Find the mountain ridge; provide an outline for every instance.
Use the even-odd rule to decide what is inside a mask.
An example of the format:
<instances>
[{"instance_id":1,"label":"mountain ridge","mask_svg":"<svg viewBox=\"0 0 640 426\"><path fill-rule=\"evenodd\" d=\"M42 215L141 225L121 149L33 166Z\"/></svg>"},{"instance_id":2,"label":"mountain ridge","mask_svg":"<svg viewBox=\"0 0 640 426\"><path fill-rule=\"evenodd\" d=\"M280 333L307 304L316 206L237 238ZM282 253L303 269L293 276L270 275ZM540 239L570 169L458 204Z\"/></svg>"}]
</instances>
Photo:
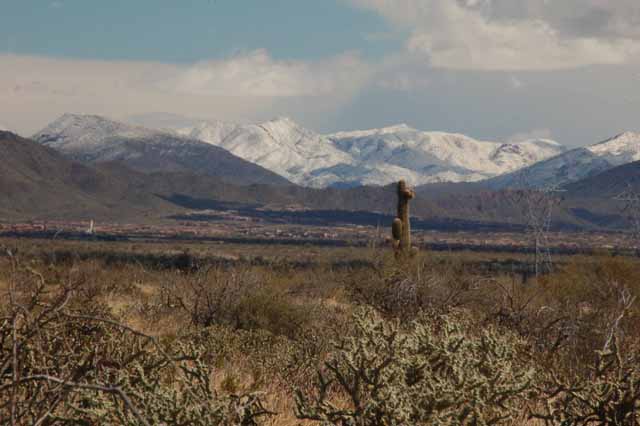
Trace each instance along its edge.
<instances>
[{"instance_id":1,"label":"mountain ridge","mask_svg":"<svg viewBox=\"0 0 640 426\"><path fill-rule=\"evenodd\" d=\"M597 143L588 146L576 148L539 162L512 173L496 177L487 181L487 185L494 189L513 187L534 187L561 186L597 175L612 168L640 160L640 133L627 131Z\"/></svg>"},{"instance_id":2,"label":"mountain ridge","mask_svg":"<svg viewBox=\"0 0 640 426\"><path fill-rule=\"evenodd\" d=\"M407 180L412 185L446 181L477 181L519 168L555 154L565 149L557 142L539 139L513 144L477 140L461 134L441 132L423 132L403 124L376 129L338 132L326 135L321 135L304 128L288 117L280 117L263 123L253 124L240 124L215 121L209 122L204 121L192 127L175 129L179 133L222 147L239 156L271 170L300 185L314 187L371 185L386 185L400 178Z\"/></svg>"},{"instance_id":3,"label":"mountain ridge","mask_svg":"<svg viewBox=\"0 0 640 426\"><path fill-rule=\"evenodd\" d=\"M429 132L417 130L405 124L365 130L345 131L322 135L306 129L288 117L279 117L261 123L245 124L216 121L202 121L192 126L169 129L154 129L126 124L91 115L65 114L34 136L37 141L60 150L73 159L88 162L123 160L134 169L149 172L193 172L221 177L242 184L259 182L284 184L288 182L313 188L334 187L348 188L366 185L383 186L402 178L415 186L436 183L459 182L485 182L488 188L559 186L595 175L616 166L640 159L640 133L624 132L590 146L568 149L550 139L533 139L515 143L505 143L477 140L462 134L433 131ZM236 158L263 172L261 176L237 179L235 174L240 167L212 167L221 157Z\"/></svg>"},{"instance_id":4,"label":"mountain ridge","mask_svg":"<svg viewBox=\"0 0 640 426\"><path fill-rule=\"evenodd\" d=\"M344 189L330 188L321 189L265 184L236 185L215 177L182 172L158 172L144 173L130 169L121 162L102 162L87 165L69 159L53 149L7 132L0 132L0 156L7 163L0 171L0 218L17 220L42 219L94 219L143 223L150 220L167 220L204 209L222 209L249 208L273 218L284 220L292 208L303 216L307 210L314 217L325 217L330 224L335 211L353 212L354 218L361 212L368 212L390 218L395 214L396 193L394 185L357 187ZM427 184L416 189L418 195L411 205L416 218L428 219L431 224L441 223L449 230L458 226L474 227L489 224L512 230L523 223L522 206L515 205L511 191L492 191L480 183ZM568 188L554 214L553 223L565 229L620 229L627 225L619 203L614 202L617 189L610 195L589 193L595 184L586 180L580 187ZM618 187L634 175L640 189L640 168L635 163L608 172ZM348 219L350 213L338 215ZM457 223L453 228L448 224Z\"/></svg>"},{"instance_id":5,"label":"mountain ridge","mask_svg":"<svg viewBox=\"0 0 640 426\"><path fill-rule=\"evenodd\" d=\"M119 122L95 115L65 114L34 135L33 139L42 144L57 150L73 160L89 163L120 161L134 169L145 172L167 171L174 172L190 172L227 179L238 183L245 184L260 182L283 185L291 184L286 179L260 166L236 156L223 149L201 141L179 135L173 132L136 126Z\"/></svg>"}]
</instances>

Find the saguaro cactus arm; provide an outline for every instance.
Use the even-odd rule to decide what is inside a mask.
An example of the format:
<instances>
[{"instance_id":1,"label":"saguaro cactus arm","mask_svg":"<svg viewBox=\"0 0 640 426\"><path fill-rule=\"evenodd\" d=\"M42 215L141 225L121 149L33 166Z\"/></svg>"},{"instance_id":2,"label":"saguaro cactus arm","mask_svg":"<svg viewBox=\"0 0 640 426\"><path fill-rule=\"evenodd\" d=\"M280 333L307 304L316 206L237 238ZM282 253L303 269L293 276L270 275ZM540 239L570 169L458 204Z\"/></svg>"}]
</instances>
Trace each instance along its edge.
<instances>
[{"instance_id":1,"label":"saguaro cactus arm","mask_svg":"<svg viewBox=\"0 0 640 426\"><path fill-rule=\"evenodd\" d=\"M411 253L411 236L409 208L409 201L415 197L415 192L408 188L405 181L402 180L398 182L397 191L398 202L397 211L397 216L392 225L393 246L396 251L396 254L403 253Z\"/></svg>"}]
</instances>

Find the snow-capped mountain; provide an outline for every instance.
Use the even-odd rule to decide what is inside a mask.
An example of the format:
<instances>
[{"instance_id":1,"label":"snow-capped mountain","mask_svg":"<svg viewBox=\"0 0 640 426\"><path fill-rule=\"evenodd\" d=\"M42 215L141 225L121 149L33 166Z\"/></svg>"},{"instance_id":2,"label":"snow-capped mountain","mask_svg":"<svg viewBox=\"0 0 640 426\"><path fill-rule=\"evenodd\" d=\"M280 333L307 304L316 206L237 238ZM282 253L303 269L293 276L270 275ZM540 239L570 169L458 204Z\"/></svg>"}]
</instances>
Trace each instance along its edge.
<instances>
[{"instance_id":1,"label":"snow-capped mountain","mask_svg":"<svg viewBox=\"0 0 640 426\"><path fill-rule=\"evenodd\" d=\"M353 160L350 155L336 148L330 140L298 125L289 118L278 118L261 124L249 124L243 125L219 122L207 123L202 123L192 129L183 129L178 131L182 134L188 134L189 137L202 140L221 147L242 158L260 165L296 183L308 186L325 186L335 181L324 181L324 176L314 176L315 171L322 170L342 164L351 164Z\"/></svg>"},{"instance_id":2,"label":"snow-capped mountain","mask_svg":"<svg viewBox=\"0 0 640 426\"><path fill-rule=\"evenodd\" d=\"M488 184L493 188L517 187L521 186L534 187L560 186L599 174L614 167L640 160L640 133L626 132L606 140L590 146L573 149L515 172L489 180Z\"/></svg>"},{"instance_id":3,"label":"snow-capped mountain","mask_svg":"<svg viewBox=\"0 0 640 426\"><path fill-rule=\"evenodd\" d=\"M67 113L57 119L32 137L36 141L60 151L69 156L78 156L85 159L107 161L118 159L125 159L134 154L128 151L120 152L114 148L118 144L117 140L138 139L149 139L166 135L161 131L127 124L110 120L100 116L92 115L69 114Z\"/></svg>"},{"instance_id":4,"label":"snow-capped mountain","mask_svg":"<svg viewBox=\"0 0 640 426\"><path fill-rule=\"evenodd\" d=\"M274 183L274 176L305 186L314 187L370 185L385 185L403 178L413 185L437 182L465 182L478 181L512 172L563 152L563 146L551 140L531 140L515 144L481 141L459 134L421 131L402 125L370 130L334 133L329 135L321 135L302 127L289 118L279 118L259 124L241 124L221 122L202 122L190 127L176 127L172 129L154 129L112 121L98 116L66 114L35 135L35 139L77 160L92 162L122 160L131 167L144 171L187 171L231 178L238 176L238 172L224 164L242 159L244 163L253 165L255 174L248 181ZM268 171L272 172L270 177L264 174Z\"/></svg>"},{"instance_id":5,"label":"snow-capped mountain","mask_svg":"<svg viewBox=\"0 0 640 426\"><path fill-rule=\"evenodd\" d=\"M293 182L306 186L321 187L336 185L384 185L402 178L415 185L433 182L445 182L477 181L513 171L562 152L564 148L558 143L547 140L535 140L514 144L480 141L458 134L419 131L403 125L363 131L343 132L323 136L303 128L288 118L279 118L265 123L244 125L218 122L204 122L192 128L178 129L179 133L220 146L245 159L256 163L285 177Z\"/></svg>"},{"instance_id":6,"label":"snow-capped mountain","mask_svg":"<svg viewBox=\"0 0 640 426\"><path fill-rule=\"evenodd\" d=\"M92 163L96 162L119 161L134 169L145 172L190 172L219 177L238 183L255 183L288 184L287 180L278 175L251 162L238 157L223 149L201 141L179 135L171 131L150 129L118 122L94 115L65 114L32 137L34 140L59 151L74 160Z\"/></svg>"},{"instance_id":7,"label":"snow-capped mountain","mask_svg":"<svg viewBox=\"0 0 640 426\"><path fill-rule=\"evenodd\" d=\"M336 133L328 136L340 149L351 154L360 163L392 177L400 174L414 184L420 184L438 182L467 182L480 180L510 172L557 154L563 151L563 146L551 140L533 140L515 144L511 144L476 140L461 134L420 131L403 125L374 130ZM398 168L405 169L403 173Z\"/></svg>"}]
</instances>

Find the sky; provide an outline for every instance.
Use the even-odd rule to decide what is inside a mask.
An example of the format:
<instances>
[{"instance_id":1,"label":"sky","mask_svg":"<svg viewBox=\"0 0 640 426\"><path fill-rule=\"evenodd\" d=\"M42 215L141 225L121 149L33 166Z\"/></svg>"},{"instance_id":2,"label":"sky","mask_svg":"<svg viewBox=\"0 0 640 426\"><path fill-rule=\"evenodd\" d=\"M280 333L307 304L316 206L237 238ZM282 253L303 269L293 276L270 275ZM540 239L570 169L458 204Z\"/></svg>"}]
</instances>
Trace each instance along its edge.
<instances>
[{"instance_id":1,"label":"sky","mask_svg":"<svg viewBox=\"0 0 640 426\"><path fill-rule=\"evenodd\" d=\"M404 123L419 129L458 132L480 139L514 141L537 137L551 138L570 146L591 144L624 131L640 131L640 3L636 0L185 0L0 0L0 126L29 136L65 112L98 114L117 119L131 119L151 125L184 118L253 122L286 115L317 132L374 128Z\"/></svg>"}]
</instances>

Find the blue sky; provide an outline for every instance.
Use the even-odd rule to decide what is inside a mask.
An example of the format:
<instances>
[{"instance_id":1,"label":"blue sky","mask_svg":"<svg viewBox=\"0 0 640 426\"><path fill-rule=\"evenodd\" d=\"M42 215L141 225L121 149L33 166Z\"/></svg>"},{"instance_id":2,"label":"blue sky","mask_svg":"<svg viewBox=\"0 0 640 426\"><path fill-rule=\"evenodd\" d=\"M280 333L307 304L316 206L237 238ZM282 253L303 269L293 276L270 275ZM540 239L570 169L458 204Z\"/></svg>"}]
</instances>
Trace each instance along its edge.
<instances>
[{"instance_id":1,"label":"blue sky","mask_svg":"<svg viewBox=\"0 0 640 426\"><path fill-rule=\"evenodd\" d=\"M318 132L380 127L402 123L421 129L460 132L481 139L515 141L535 137L549 137L571 146L590 144L626 130L640 130L637 118L640 105L640 7L638 0L565 0L556 3L545 0L188 0L0 0L0 121L0 125L30 135L64 112L102 114L119 120L142 116L150 123L169 116L214 120L261 121L283 114Z\"/></svg>"},{"instance_id":2,"label":"blue sky","mask_svg":"<svg viewBox=\"0 0 640 426\"><path fill-rule=\"evenodd\" d=\"M393 30L383 18L373 12L355 8L339 0L191 0L182 2L175 0L2 0L4 18L0 27L0 36L6 43L6 49L14 53L56 56L87 59L142 60L169 62L193 62L208 58L228 56L243 50L267 49L275 59L315 59L356 50L371 58L379 58L402 45L400 36L392 37Z\"/></svg>"}]
</instances>

